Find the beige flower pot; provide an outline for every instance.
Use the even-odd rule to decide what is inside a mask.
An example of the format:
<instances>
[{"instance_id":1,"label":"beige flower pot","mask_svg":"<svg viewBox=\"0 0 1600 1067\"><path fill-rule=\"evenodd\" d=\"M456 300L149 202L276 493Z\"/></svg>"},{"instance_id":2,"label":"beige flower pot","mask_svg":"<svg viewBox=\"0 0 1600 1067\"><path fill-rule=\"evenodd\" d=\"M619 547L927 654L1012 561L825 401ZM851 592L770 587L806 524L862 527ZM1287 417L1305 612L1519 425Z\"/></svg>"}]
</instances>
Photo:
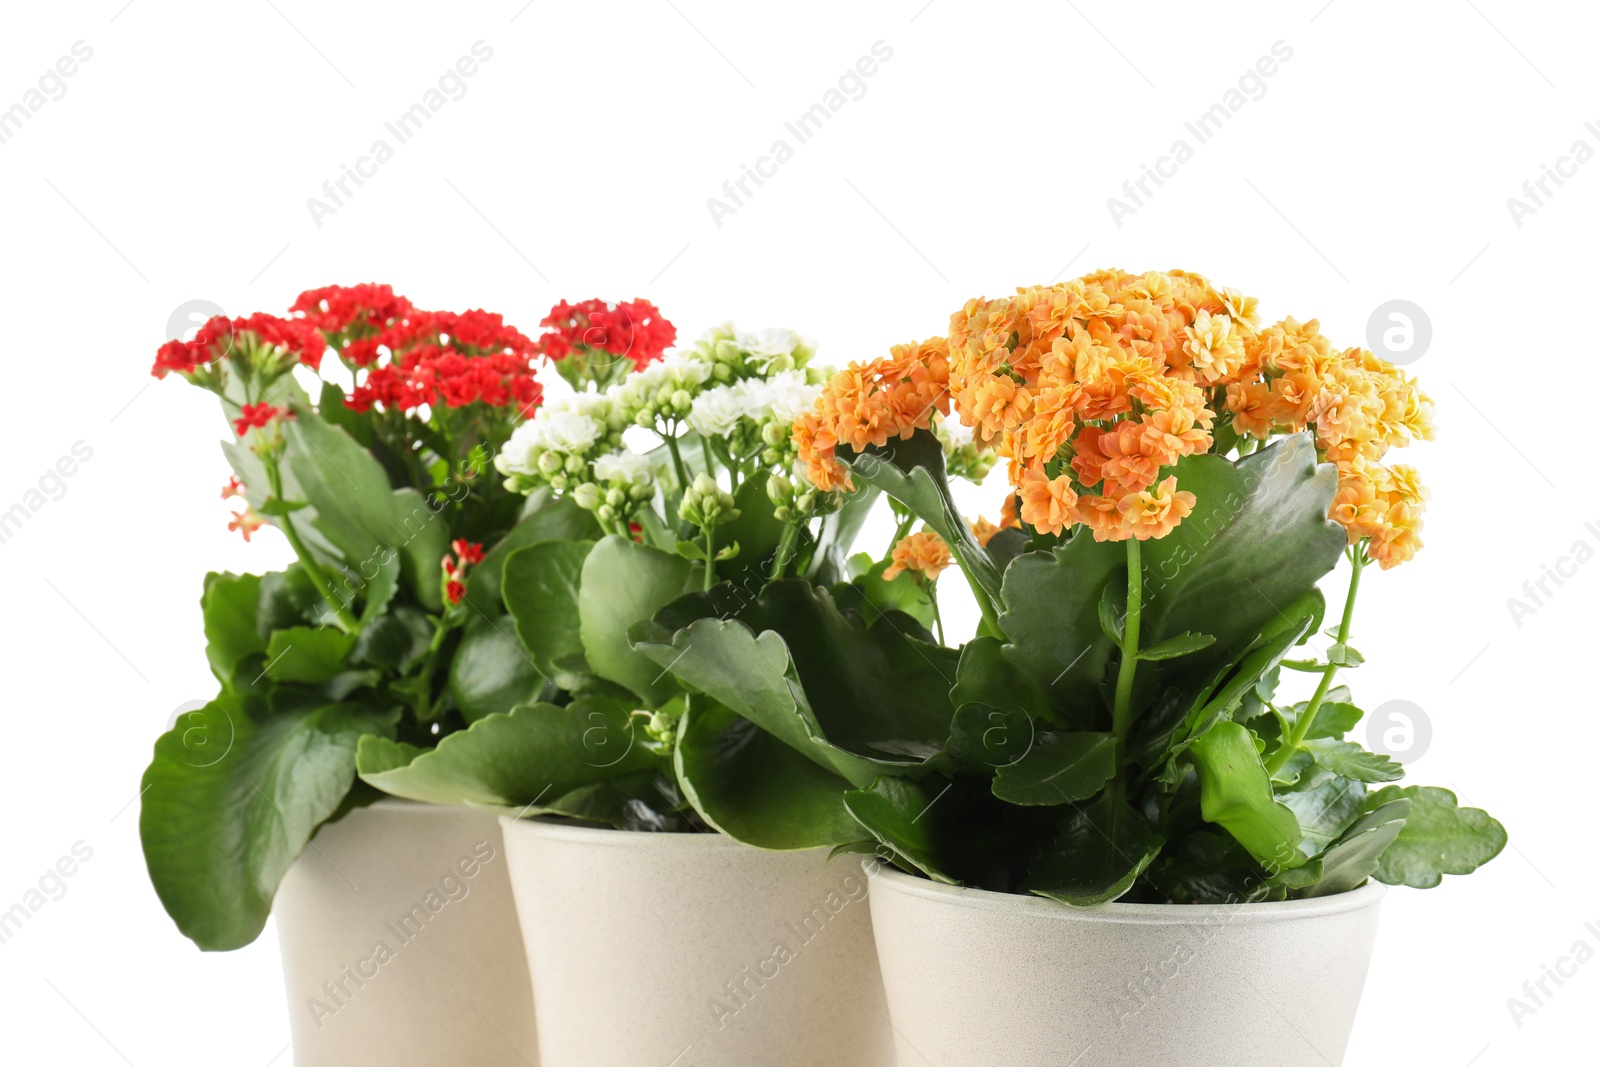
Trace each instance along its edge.
<instances>
[{"instance_id":1,"label":"beige flower pot","mask_svg":"<svg viewBox=\"0 0 1600 1067\"><path fill-rule=\"evenodd\" d=\"M274 906L284 967L296 1067L348 1067L359 1064L422 1067L456 1064L492 1067L538 1064L531 991L507 875L507 865L496 815L386 798L319 829L282 882Z\"/></svg>"},{"instance_id":2,"label":"beige flower pot","mask_svg":"<svg viewBox=\"0 0 1600 1067\"><path fill-rule=\"evenodd\" d=\"M894 1056L873 943L867 883L860 856L828 861L826 850L784 853L755 850L719 834L645 833L587 828L540 819L503 821L507 858L535 987L540 989L539 1034L542 1067L886 1067Z\"/></svg>"},{"instance_id":3,"label":"beige flower pot","mask_svg":"<svg viewBox=\"0 0 1600 1067\"><path fill-rule=\"evenodd\" d=\"M1180 1064L1184 1067L1334 1067L1341 1064L1368 968L1384 888L1375 883L1338 896L1292 902L1213 906L1113 904L1077 910L1045 899L941 885L885 867L870 883L874 928L894 1025L899 1067L955 1064L967 1067L1147 1067L1151 1064Z\"/></svg>"}]
</instances>

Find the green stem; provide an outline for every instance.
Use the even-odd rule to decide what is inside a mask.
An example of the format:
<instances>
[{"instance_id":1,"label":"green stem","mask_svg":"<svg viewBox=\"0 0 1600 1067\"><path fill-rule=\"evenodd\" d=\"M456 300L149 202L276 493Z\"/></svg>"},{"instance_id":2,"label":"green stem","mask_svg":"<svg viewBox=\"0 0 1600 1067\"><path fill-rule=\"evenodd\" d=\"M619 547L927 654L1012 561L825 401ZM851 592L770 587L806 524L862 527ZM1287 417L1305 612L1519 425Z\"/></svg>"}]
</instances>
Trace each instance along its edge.
<instances>
[{"instance_id":1,"label":"green stem","mask_svg":"<svg viewBox=\"0 0 1600 1067\"><path fill-rule=\"evenodd\" d=\"M1131 726L1132 714L1132 693L1137 670L1141 619L1142 583L1142 570L1139 540L1130 537L1126 542L1128 577L1127 601L1120 660L1113 709L1113 730L1120 748Z\"/></svg>"},{"instance_id":2,"label":"green stem","mask_svg":"<svg viewBox=\"0 0 1600 1067\"><path fill-rule=\"evenodd\" d=\"M304 544L294 527L292 514L283 514L281 518L280 526L305 571L312 579L327 604L334 612L339 628L347 633L357 633L360 629L360 624L348 606L339 596L329 577ZM275 458L262 457L268 479L272 497L281 500L281 475Z\"/></svg>"},{"instance_id":3,"label":"green stem","mask_svg":"<svg viewBox=\"0 0 1600 1067\"><path fill-rule=\"evenodd\" d=\"M676 436L658 432L667 445L673 462L675 472L681 489L687 490L689 483L686 468L682 458Z\"/></svg>"},{"instance_id":4,"label":"green stem","mask_svg":"<svg viewBox=\"0 0 1600 1067\"><path fill-rule=\"evenodd\" d=\"M708 527L705 531L706 552L704 590L709 592L715 584L715 563L714 559L715 547L714 528Z\"/></svg>"},{"instance_id":5,"label":"green stem","mask_svg":"<svg viewBox=\"0 0 1600 1067\"><path fill-rule=\"evenodd\" d=\"M709 441L703 435L700 439L705 465L705 471L708 476L715 477L715 463Z\"/></svg>"},{"instance_id":6,"label":"green stem","mask_svg":"<svg viewBox=\"0 0 1600 1067\"><path fill-rule=\"evenodd\" d=\"M1266 765L1269 774L1275 776L1302 746L1305 738L1313 726L1338 670L1338 664L1329 662L1324 668L1317 687L1286 742L1280 746ZM1352 566L1350 583L1336 639L1338 645L1345 645L1348 639L1362 571L1367 562L1363 551L1358 548L1350 557Z\"/></svg>"},{"instance_id":7,"label":"green stem","mask_svg":"<svg viewBox=\"0 0 1600 1067\"><path fill-rule=\"evenodd\" d=\"M936 590L934 582L929 582L927 586L928 599L933 613L938 640L941 645L945 644L944 628L940 611L938 604Z\"/></svg>"},{"instance_id":8,"label":"green stem","mask_svg":"<svg viewBox=\"0 0 1600 1067\"><path fill-rule=\"evenodd\" d=\"M773 563L769 576L769 581L776 581L783 577L784 572L793 555L798 540L799 528L796 523L788 523L785 527L774 555Z\"/></svg>"}]
</instances>

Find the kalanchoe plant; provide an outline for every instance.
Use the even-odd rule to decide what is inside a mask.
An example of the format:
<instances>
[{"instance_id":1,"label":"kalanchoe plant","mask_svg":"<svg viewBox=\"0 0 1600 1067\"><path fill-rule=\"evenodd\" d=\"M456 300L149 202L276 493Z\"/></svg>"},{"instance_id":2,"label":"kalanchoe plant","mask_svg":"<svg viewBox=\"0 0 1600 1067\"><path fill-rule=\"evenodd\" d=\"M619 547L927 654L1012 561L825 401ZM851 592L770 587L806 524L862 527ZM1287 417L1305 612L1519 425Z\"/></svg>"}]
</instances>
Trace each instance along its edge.
<instances>
[{"instance_id":1,"label":"kalanchoe plant","mask_svg":"<svg viewBox=\"0 0 1600 1067\"><path fill-rule=\"evenodd\" d=\"M641 648L726 716L724 750L775 750L779 741L805 756L758 775L763 826L720 825L757 845L775 840L768 828L806 826L805 843L880 851L933 879L1090 905L1113 900L1216 902L1322 895L1352 889L1370 878L1422 887L1474 870L1505 846L1501 825L1442 789L1399 785L1400 765L1345 738L1362 714L1336 676L1362 662L1351 642L1355 596L1364 570L1407 562L1418 548L1424 494L1413 470L1384 462L1390 448L1431 434L1429 401L1403 373L1362 349L1335 350L1312 322L1257 326L1254 300L1182 272L1132 275L1111 271L993 301L971 301L952 318L951 335L842 372L795 423L794 438L812 484L831 491L878 489L927 526L896 546L893 567L925 577L953 559L976 595L983 622L954 665L920 633L909 641L946 684L912 706L874 685L897 677L892 660L871 658L871 629L853 633L820 603L804 611L773 587L752 607L730 614L673 605L635 635ZM1012 490L999 524L964 522L951 499L936 424L950 409L981 446L1009 462ZM1321 656L1292 652L1318 637L1325 610L1318 584L1344 557L1350 586ZM1315 684L1304 700L1289 694L1285 672L1309 672ZM824 723L843 698L853 717Z\"/></svg>"},{"instance_id":2,"label":"kalanchoe plant","mask_svg":"<svg viewBox=\"0 0 1600 1067\"><path fill-rule=\"evenodd\" d=\"M182 931L206 950L239 947L260 933L280 878L321 823L378 794L355 781L355 753L362 736L420 749L476 720L537 699L549 683L516 643L497 590L512 547L545 539L595 536L594 517L570 502L508 492L489 466L516 428L540 405L539 348L495 313L423 311L381 284L311 290L301 295L287 316L214 317L190 340L171 341L158 352L154 374L175 373L217 395L235 436L222 447L235 473L224 493L245 502L231 525L248 538L264 524L280 530L295 552L296 561L280 573L207 575L202 603L208 658L222 690L204 709L184 714L158 742L145 777L140 829L150 874L162 901ZM297 380L338 361L351 387L314 377L315 397Z\"/></svg>"},{"instance_id":3,"label":"kalanchoe plant","mask_svg":"<svg viewBox=\"0 0 1600 1067\"><path fill-rule=\"evenodd\" d=\"M782 849L830 843L860 835L841 804L844 791L916 762L886 728L921 706L933 709L926 743L942 742L947 717L937 712L946 685L928 663L956 664L918 621L931 605L912 574L885 574L893 561L847 554L873 493L857 493L847 505L838 492L815 487L798 467L791 425L814 403L827 375L814 367L812 346L790 330L740 331L729 325L620 378L578 378L583 389L550 401L515 433L495 463L515 491L554 497L591 515L601 536L555 537L521 543L507 557L495 592L504 604L480 602L469 581L468 601L488 612L508 611L525 652L550 684L539 700L478 721L428 751L377 733L361 741L358 763L364 780L399 797L485 806L525 815L560 815L635 831L722 828L746 840ZM715 700L684 663L669 670L649 638L691 623L735 615L801 634L820 627L826 635L804 652L803 674L818 703L803 725L763 720L787 731L776 742L751 722L748 702ZM824 721L846 731L838 747L824 743ZM840 676L835 655L843 652L856 667ZM774 795L796 783L798 794Z\"/></svg>"}]
</instances>

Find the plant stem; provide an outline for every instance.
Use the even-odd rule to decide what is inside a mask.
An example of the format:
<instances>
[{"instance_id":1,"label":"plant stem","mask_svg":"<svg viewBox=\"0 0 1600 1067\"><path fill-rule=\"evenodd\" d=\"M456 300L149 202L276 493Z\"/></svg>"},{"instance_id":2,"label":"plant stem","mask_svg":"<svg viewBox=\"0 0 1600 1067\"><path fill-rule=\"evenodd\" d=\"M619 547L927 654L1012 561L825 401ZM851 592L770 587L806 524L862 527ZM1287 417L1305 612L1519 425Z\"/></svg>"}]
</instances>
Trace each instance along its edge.
<instances>
[{"instance_id":1,"label":"plant stem","mask_svg":"<svg viewBox=\"0 0 1600 1067\"><path fill-rule=\"evenodd\" d=\"M667 445L673 462L675 472L681 489L687 490L689 484L686 468L683 461L676 436L658 432Z\"/></svg>"},{"instance_id":2,"label":"plant stem","mask_svg":"<svg viewBox=\"0 0 1600 1067\"><path fill-rule=\"evenodd\" d=\"M1279 748L1265 766L1270 775L1275 776L1295 753L1299 751L1317 716L1339 668L1338 664L1330 662L1323 669L1322 676L1304 712L1296 723L1290 736ZM1367 562L1364 553L1359 548L1350 556L1352 567L1350 582L1336 639L1337 645L1344 646L1348 639L1362 571Z\"/></svg>"},{"instance_id":3,"label":"plant stem","mask_svg":"<svg viewBox=\"0 0 1600 1067\"><path fill-rule=\"evenodd\" d=\"M704 590L709 592L715 584L715 564L714 555L715 551L714 544L715 540L713 527L708 527L705 531L706 552Z\"/></svg>"},{"instance_id":4,"label":"plant stem","mask_svg":"<svg viewBox=\"0 0 1600 1067\"><path fill-rule=\"evenodd\" d=\"M1139 540L1130 537L1126 542L1128 577L1127 602L1122 641L1120 645L1121 652L1113 710L1113 729L1118 741L1119 749L1131 726L1132 712L1132 693L1137 669L1140 634L1142 590L1142 571Z\"/></svg>"},{"instance_id":5,"label":"plant stem","mask_svg":"<svg viewBox=\"0 0 1600 1067\"><path fill-rule=\"evenodd\" d=\"M939 609L935 584L930 581L927 586L928 599L933 613L938 640L941 645L945 644L945 639L941 613Z\"/></svg>"},{"instance_id":6,"label":"plant stem","mask_svg":"<svg viewBox=\"0 0 1600 1067\"><path fill-rule=\"evenodd\" d=\"M769 575L769 581L776 581L783 577L784 572L793 555L798 540L799 528L796 523L788 523L785 528L775 552L772 566Z\"/></svg>"}]
</instances>

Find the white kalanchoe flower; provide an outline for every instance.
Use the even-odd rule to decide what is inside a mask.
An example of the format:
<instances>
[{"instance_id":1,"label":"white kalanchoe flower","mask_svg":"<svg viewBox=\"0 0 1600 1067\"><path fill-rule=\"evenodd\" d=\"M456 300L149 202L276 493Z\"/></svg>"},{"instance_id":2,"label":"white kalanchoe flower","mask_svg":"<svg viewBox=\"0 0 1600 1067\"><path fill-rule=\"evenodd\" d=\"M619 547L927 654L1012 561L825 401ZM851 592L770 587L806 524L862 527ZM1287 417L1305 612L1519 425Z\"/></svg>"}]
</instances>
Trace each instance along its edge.
<instances>
[{"instance_id":1,"label":"white kalanchoe flower","mask_svg":"<svg viewBox=\"0 0 1600 1067\"><path fill-rule=\"evenodd\" d=\"M741 420L750 413L752 396L748 381L715 387L702 393L694 399L687 422L691 429L705 437L726 437L732 434Z\"/></svg>"},{"instance_id":2,"label":"white kalanchoe flower","mask_svg":"<svg viewBox=\"0 0 1600 1067\"><path fill-rule=\"evenodd\" d=\"M653 483L654 469L649 457L625 450L599 456L592 465L596 481L627 487L647 487Z\"/></svg>"},{"instance_id":3,"label":"white kalanchoe flower","mask_svg":"<svg viewBox=\"0 0 1600 1067\"><path fill-rule=\"evenodd\" d=\"M766 418L791 425L799 415L813 407L823 388L821 383L810 383L806 370L790 370L775 375L767 381Z\"/></svg>"},{"instance_id":4,"label":"white kalanchoe flower","mask_svg":"<svg viewBox=\"0 0 1600 1067\"><path fill-rule=\"evenodd\" d=\"M768 328L750 331L735 328L733 341L749 358L749 362L763 375L770 374L774 364L782 360L792 367L793 361L789 359L797 348L808 347L802 337L796 331L779 328Z\"/></svg>"}]
</instances>

